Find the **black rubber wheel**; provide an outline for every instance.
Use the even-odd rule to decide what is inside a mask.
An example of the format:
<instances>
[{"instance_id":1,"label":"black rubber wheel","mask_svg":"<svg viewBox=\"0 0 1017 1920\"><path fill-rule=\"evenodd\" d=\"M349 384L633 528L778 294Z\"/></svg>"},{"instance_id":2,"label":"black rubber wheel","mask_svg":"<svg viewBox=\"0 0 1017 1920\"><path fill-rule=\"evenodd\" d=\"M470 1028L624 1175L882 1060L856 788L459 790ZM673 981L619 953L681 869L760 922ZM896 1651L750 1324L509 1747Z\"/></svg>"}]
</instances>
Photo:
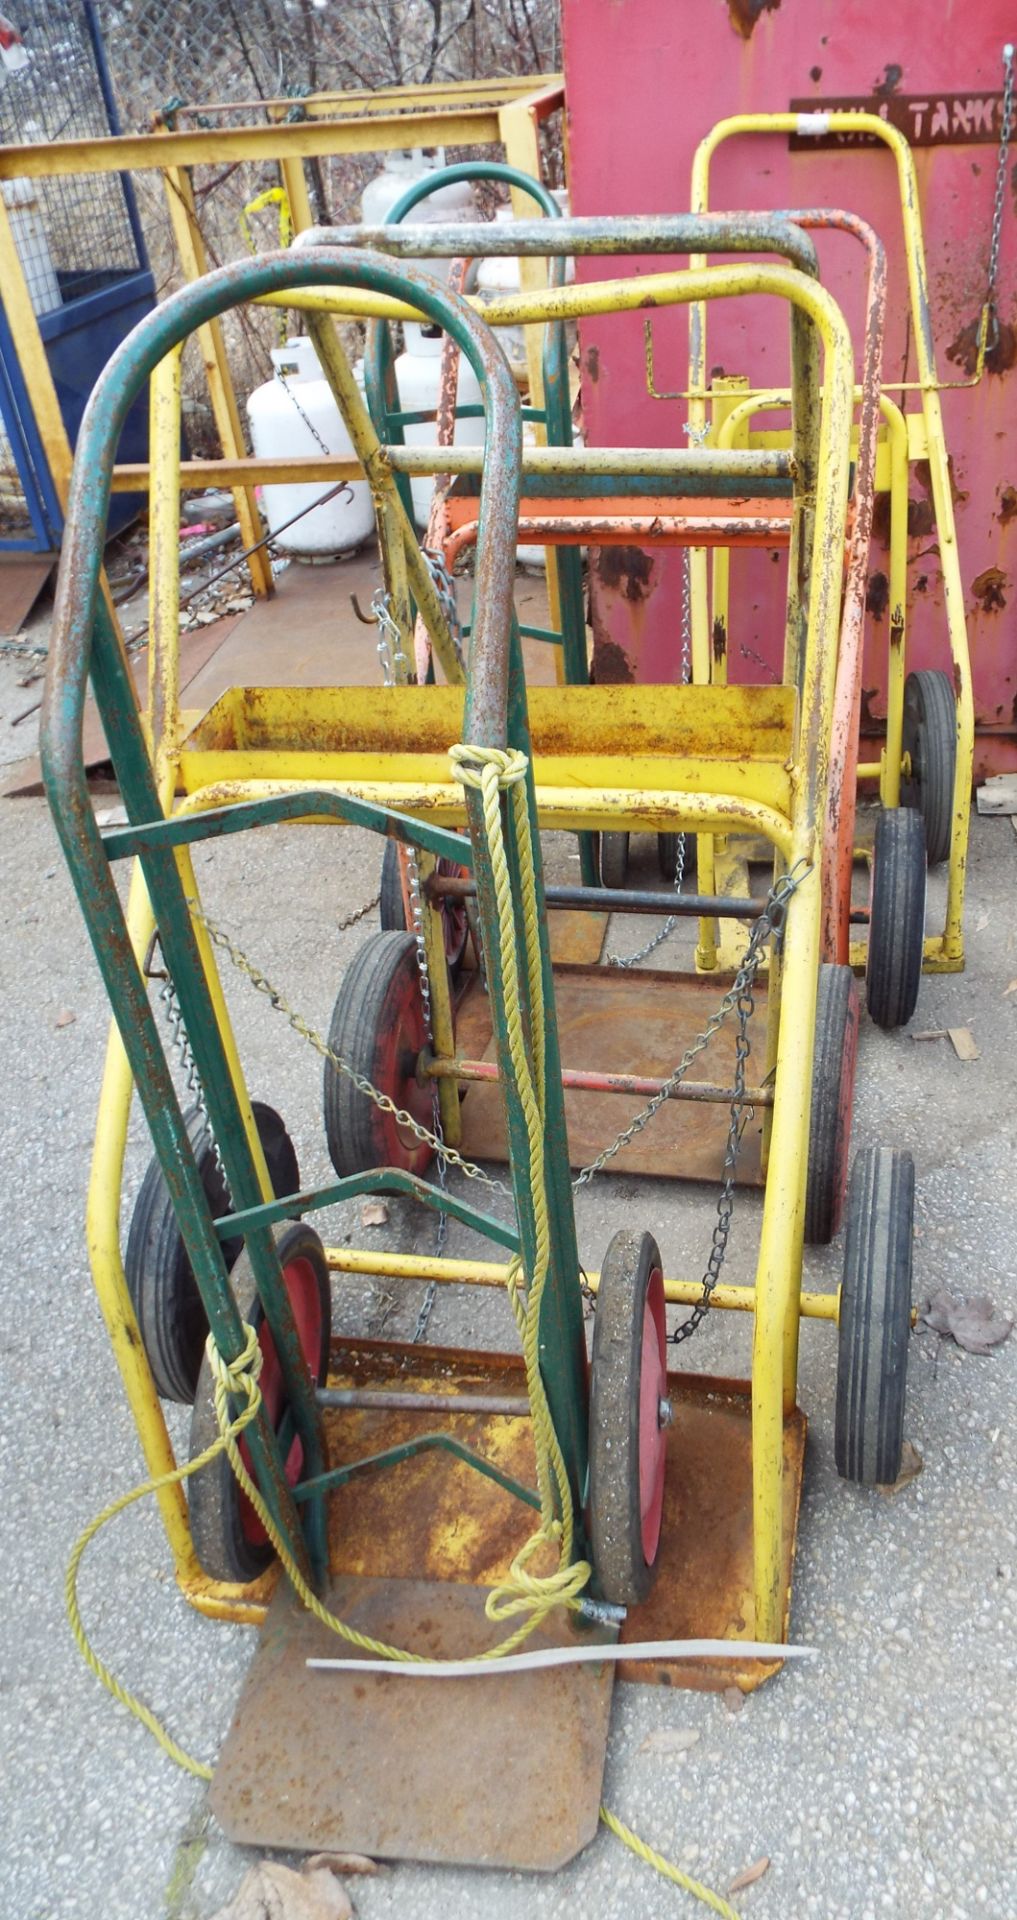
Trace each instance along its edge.
<instances>
[{"instance_id":1,"label":"black rubber wheel","mask_svg":"<svg viewBox=\"0 0 1017 1920\"><path fill-rule=\"evenodd\" d=\"M221 1454L186 1482L193 1547L203 1571L211 1578L243 1582L253 1580L273 1561L273 1550L256 1514L240 1488L225 1453ZM322 1244L315 1230L303 1221L272 1229L309 1372L316 1386L325 1384L331 1328L330 1281ZM263 1358L259 1386L275 1432L279 1431L287 1409L281 1373L274 1342L263 1313L245 1250L238 1259L233 1274L234 1293L241 1316L257 1332ZM218 1437L212 1372L206 1354L202 1361L191 1420L189 1458L194 1459ZM290 1486L298 1482L303 1467L303 1444L294 1434L287 1453L286 1476ZM245 1467L253 1471L245 1439L238 1442Z\"/></svg>"},{"instance_id":2,"label":"black rubber wheel","mask_svg":"<svg viewBox=\"0 0 1017 1920\"><path fill-rule=\"evenodd\" d=\"M344 977L335 1004L329 1034L330 1048L428 1130L434 1126L433 1088L416 1080L417 1061L428 1043L414 935L385 930L370 937L354 957ZM324 1122L329 1155L339 1178L386 1165L422 1174L431 1160L432 1149L380 1108L327 1060L324 1075Z\"/></svg>"},{"instance_id":3,"label":"black rubber wheel","mask_svg":"<svg viewBox=\"0 0 1017 1920\"><path fill-rule=\"evenodd\" d=\"M676 833L660 832L656 835L658 864L661 877L669 883L673 883L677 871L680 835ZM685 851L683 867L683 876L688 876L694 871L696 863L696 836L690 832L685 834Z\"/></svg>"},{"instance_id":4,"label":"black rubber wheel","mask_svg":"<svg viewBox=\"0 0 1017 1920\"><path fill-rule=\"evenodd\" d=\"M901 805L919 810L925 823L927 861L930 866L941 864L949 855L952 829L954 784L956 767L956 699L949 675L937 670L922 670L908 674L904 690L902 747L910 757L910 774L901 787Z\"/></svg>"},{"instance_id":5,"label":"black rubber wheel","mask_svg":"<svg viewBox=\"0 0 1017 1920\"><path fill-rule=\"evenodd\" d=\"M604 1598L616 1605L638 1604L648 1596L657 1562L662 1521L667 1418L662 1424L661 1407L667 1400L665 1299L659 1250L651 1234L623 1230L612 1238L601 1272L597 1297L591 1365L589 1494L587 1520L597 1587Z\"/></svg>"},{"instance_id":6,"label":"black rubber wheel","mask_svg":"<svg viewBox=\"0 0 1017 1920\"><path fill-rule=\"evenodd\" d=\"M124 1261L128 1287L158 1394L164 1399L189 1404L193 1401L208 1327L203 1303L186 1253L169 1190L158 1157L153 1157L145 1174L132 1215ZM252 1101L252 1110L276 1196L299 1193L300 1179L296 1153L281 1118L270 1106ZM230 1198L202 1113L195 1106L183 1116L210 1210L217 1217L230 1209ZM234 1266L243 1245L239 1238L221 1243L228 1271Z\"/></svg>"},{"instance_id":7,"label":"black rubber wheel","mask_svg":"<svg viewBox=\"0 0 1017 1920\"><path fill-rule=\"evenodd\" d=\"M408 930L397 842L386 839L382 862L379 901L379 919L382 930L403 932ZM469 942L469 923L466 902L446 897L441 898L440 909L444 927L446 959L453 979L458 978ZM438 872L443 876L468 877L468 870L442 857L438 863Z\"/></svg>"},{"instance_id":8,"label":"black rubber wheel","mask_svg":"<svg viewBox=\"0 0 1017 1920\"><path fill-rule=\"evenodd\" d=\"M858 1153L853 1166L847 1204L847 1225L839 1319L835 1438L836 1469L843 1478L866 1485L890 1485L899 1477L902 1456L908 1343L910 1335L914 1170L910 1154L873 1147Z\"/></svg>"},{"instance_id":9,"label":"black rubber wheel","mask_svg":"<svg viewBox=\"0 0 1017 1920\"><path fill-rule=\"evenodd\" d=\"M849 1152L859 1017L859 996L853 973L848 965L822 964L819 970L805 1212L805 1240L812 1245L828 1244L839 1228L848 1178Z\"/></svg>"},{"instance_id":10,"label":"black rubber wheel","mask_svg":"<svg viewBox=\"0 0 1017 1920\"><path fill-rule=\"evenodd\" d=\"M600 835L600 864L601 886L621 890L626 887L630 835L626 832L605 832Z\"/></svg>"},{"instance_id":11,"label":"black rubber wheel","mask_svg":"<svg viewBox=\"0 0 1017 1920\"><path fill-rule=\"evenodd\" d=\"M866 967L866 999L869 1012L876 1024L887 1030L907 1024L916 1009L923 963L927 874L923 815L906 807L880 813L876 823L873 858L869 934Z\"/></svg>"}]
</instances>

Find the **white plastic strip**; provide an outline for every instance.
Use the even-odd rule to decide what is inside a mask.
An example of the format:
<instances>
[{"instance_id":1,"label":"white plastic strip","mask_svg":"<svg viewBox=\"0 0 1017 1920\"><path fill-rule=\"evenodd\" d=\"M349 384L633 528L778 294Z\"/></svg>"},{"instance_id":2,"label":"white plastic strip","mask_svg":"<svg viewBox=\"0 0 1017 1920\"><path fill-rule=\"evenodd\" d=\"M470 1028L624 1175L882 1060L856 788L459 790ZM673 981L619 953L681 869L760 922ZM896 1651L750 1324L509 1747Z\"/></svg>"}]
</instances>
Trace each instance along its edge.
<instances>
[{"instance_id":1,"label":"white plastic strip","mask_svg":"<svg viewBox=\"0 0 1017 1920\"><path fill-rule=\"evenodd\" d=\"M536 1649L491 1660L431 1661L400 1661L347 1658L307 1658L306 1667L324 1671L380 1673L412 1678L447 1678L496 1677L501 1674L526 1672L567 1665L598 1664L607 1661L663 1662L674 1660L779 1660L813 1658L818 1650L810 1647L713 1639L617 1643L594 1643L568 1647Z\"/></svg>"},{"instance_id":2,"label":"white plastic strip","mask_svg":"<svg viewBox=\"0 0 1017 1920\"><path fill-rule=\"evenodd\" d=\"M796 131L799 136L823 136L829 132L831 115L827 112L807 112L797 115Z\"/></svg>"}]
</instances>

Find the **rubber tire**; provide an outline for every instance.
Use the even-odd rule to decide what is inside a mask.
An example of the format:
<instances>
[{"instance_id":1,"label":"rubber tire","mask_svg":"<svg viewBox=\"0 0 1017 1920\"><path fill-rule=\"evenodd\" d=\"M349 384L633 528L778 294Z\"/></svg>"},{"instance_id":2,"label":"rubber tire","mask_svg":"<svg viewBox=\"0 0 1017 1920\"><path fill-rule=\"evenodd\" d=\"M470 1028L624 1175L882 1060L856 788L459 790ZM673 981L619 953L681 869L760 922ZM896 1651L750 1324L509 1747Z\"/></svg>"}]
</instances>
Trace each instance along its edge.
<instances>
[{"instance_id":1,"label":"rubber tire","mask_svg":"<svg viewBox=\"0 0 1017 1920\"><path fill-rule=\"evenodd\" d=\"M819 969L805 1211L805 1241L811 1245L827 1245L839 1229L848 1181L850 1136L860 1007L856 982L850 966L825 963Z\"/></svg>"},{"instance_id":2,"label":"rubber tire","mask_svg":"<svg viewBox=\"0 0 1017 1920\"><path fill-rule=\"evenodd\" d=\"M659 1532L650 1558L645 1551L640 1500L640 1399L644 1323L648 1290L656 1275L660 1290L660 1323L665 1339L661 1255L652 1234L623 1229L612 1238L601 1271L597 1296L591 1364L588 1529L597 1589L612 1604L628 1606L644 1602L651 1588L658 1559ZM665 1348L661 1355L662 1391L666 1392Z\"/></svg>"},{"instance_id":3,"label":"rubber tire","mask_svg":"<svg viewBox=\"0 0 1017 1920\"><path fill-rule=\"evenodd\" d=\"M656 835L658 866L661 876L666 882L673 883L677 868L679 834L670 832L660 832ZM683 873L686 878L696 869L696 836L692 833L685 833L685 856Z\"/></svg>"},{"instance_id":4,"label":"rubber tire","mask_svg":"<svg viewBox=\"0 0 1017 1920\"><path fill-rule=\"evenodd\" d=\"M411 989L420 997L416 942L412 934L384 930L371 936L354 956L337 994L328 1037L330 1049L429 1128L433 1127L433 1099L429 1088L419 1086L410 1071L411 1058L427 1045L422 1002L418 1009ZM339 1178L385 1166L396 1166L419 1175L432 1159L432 1148L399 1131L394 1122L326 1060L323 1089L324 1125L330 1159ZM392 1040L406 1011L408 996L413 1030L399 1060L391 1058Z\"/></svg>"},{"instance_id":5,"label":"rubber tire","mask_svg":"<svg viewBox=\"0 0 1017 1920\"><path fill-rule=\"evenodd\" d=\"M606 832L601 834L599 859L601 883L602 887L621 890L626 887L629 853L630 834L626 832Z\"/></svg>"},{"instance_id":6,"label":"rubber tire","mask_svg":"<svg viewBox=\"0 0 1017 1920\"><path fill-rule=\"evenodd\" d=\"M893 1485L900 1472L903 1442L908 1344L910 1336L914 1169L910 1154L870 1146L855 1157L848 1196L846 1237L839 1319L834 1459L841 1477L863 1485Z\"/></svg>"},{"instance_id":7,"label":"rubber tire","mask_svg":"<svg viewBox=\"0 0 1017 1920\"><path fill-rule=\"evenodd\" d=\"M878 1026L888 1031L906 1024L914 1014L918 999L924 952L927 869L924 821L919 811L901 808L879 813L876 823L873 859L869 933L866 967L866 998L869 1014Z\"/></svg>"},{"instance_id":8,"label":"rubber tire","mask_svg":"<svg viewBox=\"0 0 1017 1920\"><path fill-rule=\"evenodd\" d=\"M397 843L387 838L384 848L379 889L379 920L383 931L408 931ZM443 911L446 958L453 981L459 976L469 943L469 927L466 913L462 913L460 925L453 935L453 924L449 915ZM439 862L439 871L450 873L468 870L455 868L452 862L442 858Z\"/></svg>"},{"instance_id":9,"label":"rubber tire","mask_svg":"<svg viewBox=\"0 0 1017 1920\"><path fill-rule=\"evenodd\" d=\"M956 699L949 675L939 670L922 670L908 674L905 684L903 712L903 748L911 757L911 775L901 785L901 805L919 810L925 823L927 860L930 867L941 864L949 856L953 819L953 801L956 764Z\"/></svg>"},{"instance_id":10,"label":"rubber tire","mask_svg":"<svg viewBox=\"0 0 1017 1920\"><path fill-rule=\"evenodd\" d=\"M169 1189L158 1157L152 1157L142 1182L132 1214L124 1260L127 1283L149 1365L159 1397L187 1405L193 1402L209 1324L183 1241ZM252 1101L252 1112L265 1155L274 1193L280 1197L300 1192L300 1178L296 1154L280 1115L268 1105ZM215 1218L230 1210L230 1193L217 1162L204 1117L194 1106L183 1117L210 1210ZM244 1243L239 1237L221 1243L228 1272L234 1266Z\"/></svg>"},{"instance_id":11,"label":"rubber tire","mask_svg":"<svg viewBox=\"0 0 1017 1920\"><path fill-rule=\"evenodd\" d=\"M245 1501L225 1452L186 1482L192 1540L197 1559L208 1578L246 1583L257 1578L271 1563L275 1554L269 1542L249 1539L244 1526ZM272 1230L283 1267L298 1257L309 1261L318 1290L320 1336L317 1351L307 1357L315 1386L323 1386L327 1373L331 1328L331 1295L329 1274L320 1237L307 1223L297 1221ZM190 1427L189 1458L194 1459L217 1438L219 1431L215 1408L213 1378L207 1355L202 1359ZM262 1336L264 1318L247 1255L243 1251L234 1269L233 1288L240 1315Z\"/></svg>"}]
</instances>

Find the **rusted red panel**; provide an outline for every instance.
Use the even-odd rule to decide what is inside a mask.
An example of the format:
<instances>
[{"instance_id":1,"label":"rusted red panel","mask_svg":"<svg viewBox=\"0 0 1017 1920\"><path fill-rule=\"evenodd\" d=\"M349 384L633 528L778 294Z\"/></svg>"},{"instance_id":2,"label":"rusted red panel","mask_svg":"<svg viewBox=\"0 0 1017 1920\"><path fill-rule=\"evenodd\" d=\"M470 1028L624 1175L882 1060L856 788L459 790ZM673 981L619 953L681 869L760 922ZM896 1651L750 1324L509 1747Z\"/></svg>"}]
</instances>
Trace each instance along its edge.
<instances>
[{"instance_id":1,"label":"rusted red panel","mask_svg":"<svg viewBox=\"0 0 1017 1920\"><path fill-rule=\"evenodd\" d=\"M1012 36L1012 8L1002 0L943 8L935 33L917 33L911 0L817 0L807 9L734 0L726 8L680 8L662 0L562 0L572 205L579 215L670 212L688 206L692 157L698 141L722 116L846 98L891 101L995 98L1002 85L1001 48ZM1013 326L1017 315L1017 195L1008 178L999 289L1004 338L1001 360L977 389L944 393L943 408L954 473L959 548L968 601L981 767L1010 766L1017 752L1017 655L1009 618L1017 588L1017 447ZM895 168L889 153L870 150L789 150L788 139L770 135L735 140L720 149L712 170L712 205L728 209L843 206L870 220L888 248L889 298L884 373L914 379ZM963 379L985 289L996 149L985 143L919 147L916 161L927 246L931 309L941 377ZM684 445L684 402L655 403L645 390L641 315L591 319L581 327L582 400L590 445ZM615 678L678 679L682 556L657 550L639 597L593 574L594 644ZM741 550L731 555L730 677L767 679L779 661L786 573L782 556ZM710 313L709 367L784 385L788 371L786 327L770 302L753 298ZM908 658L913 665L948 665L939 555L921 471L912 471ZM864 288L855 241L835 233L817 235L824 279L841 303L861 352ZM883 716L890 609L879 609L878 581L870 581L863 676L863 715L874 725ZM655 319L657 383L662 390L685 386L687 323L678 312ZM884 520L877 519L869 575L889 574ZM617 263L586 261L580 278L608 277ZM1006 578L993 592L992 569Z\"/></svg>"}]
</instances>

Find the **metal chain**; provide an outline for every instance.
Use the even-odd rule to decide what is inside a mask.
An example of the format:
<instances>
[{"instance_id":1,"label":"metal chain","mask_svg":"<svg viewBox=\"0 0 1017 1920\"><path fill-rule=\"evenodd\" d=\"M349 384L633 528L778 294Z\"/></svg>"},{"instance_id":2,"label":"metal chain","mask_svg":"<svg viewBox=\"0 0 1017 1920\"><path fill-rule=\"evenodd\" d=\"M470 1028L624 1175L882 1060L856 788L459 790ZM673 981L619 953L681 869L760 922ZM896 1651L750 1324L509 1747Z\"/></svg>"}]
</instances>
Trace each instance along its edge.
<instances>
[{"instance_id":1,"label":"metal chain","mask_svg":"<svg viewBox=\"0 0 1017 1920\"><path fill-rule=\"evenodd\" d=\"M754 986L756 970L762 957L761 952L738 997L733 1091L721 1186L708 1259L701 1286L701 1294L692 1311L669 1335L670 1342L677 1345L694 1334L709 1310L714 1289L720 1276L726 1254L734 1208L736 1166L744 1130L753 1116L754 1108L745 1102L746 1069L751 1047L748 1029L754 1009Z\"/></svg>"},{"instance_id":2,"label":"metal chain","mask_svg":"<svg viewBox=\"0 0 1017 1920\"><path fill-rule=\"evenodd\" d=\"M454 581L443 556L438 550L422 548L421 554L430 573L449 631L458 662L465 674L465 667L462 643L462 628Z\"/></svg>"},{"instance_id":3,"label":"metal chain","mask_svg":"<svg viewBox=\"0 0 1017 1920\"><path fill-rule=\"evenodd\" d=\"M337 1053L244 953L226 932L209 919L195 899L189 899L188 907L194 919L203 927L212 943L229 958L236 970L249 980L254 989L267 997L273 1009L281 1013L295 1032L347 1079L360 1093L431 1149L441 1159L492 1191L507 1195L511 1191L505 1183L490 1175L441 1139L350 1065L346 1059Z\"/></svg>"},{"instance_id":4,"label":"metal chain","mask_svg":"<svg viewBox=\"0 0 1017 1920\"><path fill-rule=\"evenodd\" d=\"M275 368L275 376L294 406L298 414L312 436L321 452L328 458L334 457L331 450L318 430L303 408L293 388L287 380L281 369Z\"/></svg>"},{"instance_id":5,"label":"metal chain","mask_svg":"<svg viewBox=\"0 0 1017 1920\"><path fill-rule=\"evenodd\" d=\"M1000 140L992 219L988 279L985 303L986 321L985 351L991 351L999 342L999 325L996 299L1009 144L1013 127L1015 68L1015 50L1013 44L1007 43L1002 50L1004 81Z\"/></svg>"},{"instance_id":6,"label":"metal chain","mask_svg":"<svg viewBox=\"0 0 1017 1920\"><path fill-rule=\"evenodd\" d=\"M217 1170L226 1184L226 1174L218 1143L213 1130L195 1057L189 1040L175 987L167 966L156 968L153 959L160 940L156 931L150 943L143 970L147 979L161 982L157 998L164 1009L171 1049L176 1053L185 1083L185 1092L189 1094L200 1116L211 1145Z\"/></svg>"},{"instance_id":7,"label":"metal chain","mask_svg":"<svg viewBox=\"0 0 1017 1920\"><path fill-rule=\"evenodd\" d=\"M743 991L750 986L761 963L767 939L782 926L787 904L810 868L800 861L792 871L782 876L770 889L765 910L754 923L746 951L734 980L715 1012L669 1076L636 1117L573 1181L573 1190L577 1191L589 1183L604 1166L641 1133L685 1078L691 1066L735 1008Z\"/></svg>"},{"instance_id":8,"label":"metal chain","mask_svg":"<svg viewBox=\"0 0 1017 1920\"><path fill-rule=\"evenodd\" d=\"M337 923L336 931L340 934L350 929L380 904L380 891L363 905L352 912L345 918Z\"/></svg>"},{"instance_id":9,"label":"metal chain","mask_svg":"<svg viewBox=\"0 0 1017 1920\"><path fill-rule=\"evenodd\" d=\"M377 588L372 598L371 609L378 626L377 651L385 686L405 685L409 677L409 663L405 652L402 632L392 613L391 595L383 588Z\"/></svg>"},{"instance_id":10,"label":"metal chain","mask_svg":"<svg viewBox=\"0 0 1017 1920\"><path fill-rule=\"evenodd\" d=\"M683 551L683 575L681 641L681 685L688 685L691 674L691 582L689 549L685 547ZM659 930L631 955L625 957L609 952L606 956L607 964L619 968L632 968L651 955L668 939L680 922L682 915L669 915ZM686 854L686 837L684 832L678 834L677 860L673 882L675 894L680 896L683 884Z\"/></svg>"}]
</instances>

